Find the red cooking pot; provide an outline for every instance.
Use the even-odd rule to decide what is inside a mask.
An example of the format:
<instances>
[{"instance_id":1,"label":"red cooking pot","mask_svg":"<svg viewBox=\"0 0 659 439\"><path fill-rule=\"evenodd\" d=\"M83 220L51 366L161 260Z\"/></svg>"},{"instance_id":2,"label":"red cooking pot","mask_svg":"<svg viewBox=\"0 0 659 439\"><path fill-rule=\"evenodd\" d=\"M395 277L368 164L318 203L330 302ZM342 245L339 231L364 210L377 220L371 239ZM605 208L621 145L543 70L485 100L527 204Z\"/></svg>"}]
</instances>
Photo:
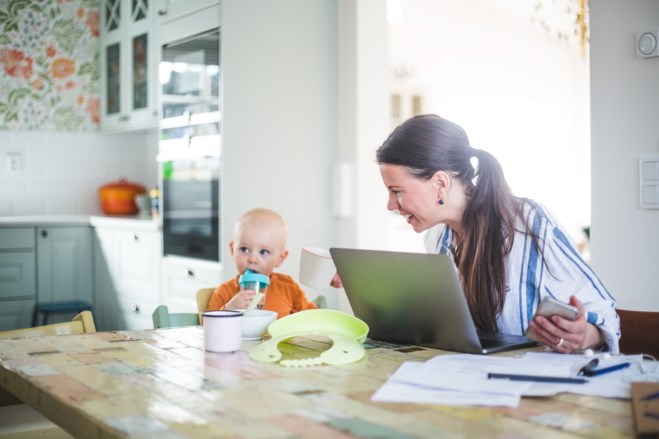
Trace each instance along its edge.
<instances>
[{"instance_id":1,"label":"red cooking pot","mask_svg":"<svg viewBox=\"0 0 659 439\"><path fill-rule=\"evenodd\" d=\"M99 189L99 195L101 208L104 213L108 215L132 215L138 213L138 208L135 202L135 196L139 194L146 194L146 189L142 184L129 182L122 178L120 181L106 184Z\"/></svg>"}]
</instances>

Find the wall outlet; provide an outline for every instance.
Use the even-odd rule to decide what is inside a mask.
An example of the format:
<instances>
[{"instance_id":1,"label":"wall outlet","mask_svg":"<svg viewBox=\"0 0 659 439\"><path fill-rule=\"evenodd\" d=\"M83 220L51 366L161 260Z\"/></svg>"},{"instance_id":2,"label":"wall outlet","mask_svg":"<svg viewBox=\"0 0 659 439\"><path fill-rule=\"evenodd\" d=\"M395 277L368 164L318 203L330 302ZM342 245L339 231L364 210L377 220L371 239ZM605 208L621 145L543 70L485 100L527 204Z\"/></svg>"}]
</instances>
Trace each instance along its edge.
<instances>
[{"instance_id":1,"label":"wall outlet","mask_svg":"<svg viewBox=\"0 0 659 439\"><path fill-rule=\"evenodd\" d=\"M19 173L22 168L22 157L20 153L12 152L7 153L7 168L10 173Z\"/></svg>"}]
</instances>

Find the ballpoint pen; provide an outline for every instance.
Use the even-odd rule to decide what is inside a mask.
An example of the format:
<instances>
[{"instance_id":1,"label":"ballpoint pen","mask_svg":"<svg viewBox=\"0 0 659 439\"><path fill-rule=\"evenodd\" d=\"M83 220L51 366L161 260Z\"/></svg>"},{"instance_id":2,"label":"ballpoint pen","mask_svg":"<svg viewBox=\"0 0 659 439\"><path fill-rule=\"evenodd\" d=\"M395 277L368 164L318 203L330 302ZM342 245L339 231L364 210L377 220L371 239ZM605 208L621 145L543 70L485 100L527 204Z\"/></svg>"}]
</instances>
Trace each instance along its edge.
<instances>
[{"instance_id":1,"label":"ballpoint pen","mask_svg":"<svg viewBox=\"0 0 659 439\"><path fill-rule=\"evenodd\" d=\"M613 366L607 367L600 369L596 369L585 371L583 375L590 377L596 376L612 372L629 367L630 363L626 361L625 363L621 363Z\"/></svg>"},{"instance_id":2,"label":"ballpoint pen","mask_svg":"<svg viewBox=\"0 0 659 439\"><path fill-rule=\"evenodd\" d=\"M599 361L597 358L593 359L580 369L578 373L579 376L585 375L589 372L593 370L599 363Z\"/></svg>"},{"instance_id":3,"label":"ballpoint pen","mask_svg":"<svg viewBox=\"0 0 659 439\"><path fill-rule=\"evenodd\" d=\"M525 381L549 383L578 384L584 384L589 381L583 378L561 377L544 376L512 374L502 373L488 373L488 379L506 379L514 381Z\"/></svg>"}]
</instances>

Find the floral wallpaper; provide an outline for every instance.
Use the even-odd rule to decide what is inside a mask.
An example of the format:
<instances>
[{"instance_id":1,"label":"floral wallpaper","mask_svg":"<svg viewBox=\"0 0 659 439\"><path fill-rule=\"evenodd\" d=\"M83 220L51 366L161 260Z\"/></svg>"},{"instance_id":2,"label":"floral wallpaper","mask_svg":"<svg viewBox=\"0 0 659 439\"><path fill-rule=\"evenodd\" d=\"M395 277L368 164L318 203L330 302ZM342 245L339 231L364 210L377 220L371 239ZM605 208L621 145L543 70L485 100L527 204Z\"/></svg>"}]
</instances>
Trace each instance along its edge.
<instances>
[{"instance_id":1,"label":"floral wallpaper","mask_svg":"<svg viewBox=\"0 0 659 439\"><path fill-rule=\"evenodd\" d=\"M0 0L0 130L87 131L96 130L100 121L99 74L99 0Z\"/></svg>"}]
</instances>

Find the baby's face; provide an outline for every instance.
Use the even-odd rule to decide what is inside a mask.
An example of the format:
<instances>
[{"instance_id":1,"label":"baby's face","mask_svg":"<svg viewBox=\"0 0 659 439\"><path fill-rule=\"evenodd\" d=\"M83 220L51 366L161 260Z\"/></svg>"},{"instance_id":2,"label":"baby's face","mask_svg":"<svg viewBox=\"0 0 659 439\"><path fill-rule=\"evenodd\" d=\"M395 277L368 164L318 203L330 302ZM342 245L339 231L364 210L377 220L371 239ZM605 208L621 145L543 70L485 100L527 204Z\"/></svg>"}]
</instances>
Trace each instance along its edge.
<instances>
[{"instance_id":1,"label":"baby's face","mask_svg":"<svg viewBox=\"0 0 659 439\"><path fill-rule=\"evenodd\" d=\"M237 232L231 245L231 252L236 265L237 270L241 275L247 269L269 276L273 273L274 268L279 267L286 257L287 254L284 248L285 242L284 232L279 227L273 226L256 226L249 224L244 224Z\"/></svg>"}]
</instances>

